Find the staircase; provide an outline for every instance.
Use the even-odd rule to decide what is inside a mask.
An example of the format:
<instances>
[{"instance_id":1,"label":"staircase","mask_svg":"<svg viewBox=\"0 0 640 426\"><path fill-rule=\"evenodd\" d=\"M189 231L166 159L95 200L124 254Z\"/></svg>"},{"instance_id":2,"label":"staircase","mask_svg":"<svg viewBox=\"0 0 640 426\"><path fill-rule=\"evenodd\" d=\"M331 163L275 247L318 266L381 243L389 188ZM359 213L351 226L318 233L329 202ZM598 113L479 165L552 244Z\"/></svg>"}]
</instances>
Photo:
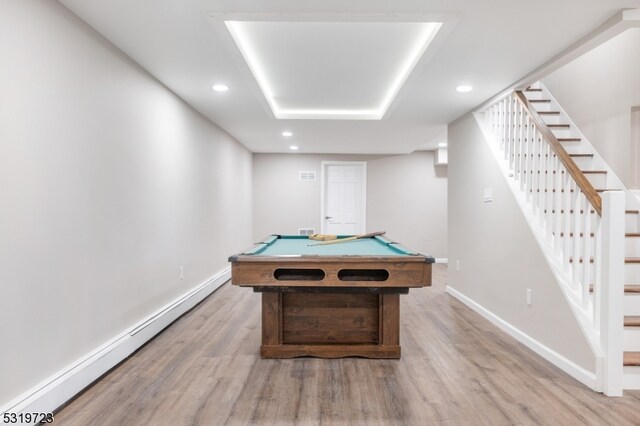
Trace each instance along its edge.
<instances>
[{"instance_id":1,"label":"staircase","mask_svg":"<svg viewBox=\"0 0 640 426\"><path fill-rule=\"evenodd\" d=\"M640 389L640 202L621 182L542 84L537 83L522 90L509 93L477 111L475 115L505 176L555 275L598 360L596 371L596 389L612 396L622 394L622 389Z\"/></svg>"}]
</instances>

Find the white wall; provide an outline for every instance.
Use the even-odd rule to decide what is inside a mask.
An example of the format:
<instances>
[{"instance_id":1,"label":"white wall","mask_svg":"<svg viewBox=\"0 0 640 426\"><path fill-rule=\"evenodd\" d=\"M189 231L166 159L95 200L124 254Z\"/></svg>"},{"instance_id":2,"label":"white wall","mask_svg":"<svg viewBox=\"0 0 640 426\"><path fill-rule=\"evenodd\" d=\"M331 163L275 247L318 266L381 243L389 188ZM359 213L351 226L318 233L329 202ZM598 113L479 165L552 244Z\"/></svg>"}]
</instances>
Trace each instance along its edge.
<instances>
[{"instance_id":1,"label":"white wall","mask_svg":"<svg viewBox=\"0 0 640 426\"><path fill-rule=\"evenodd\" d=\"M632 155L630 128L631 124L631 108L640 104L640 29L630 29L568 64L543 79L545 85L600 154L624 183L631 188L640 188L640 182L635 177L640 161L637 155Z\"/></svg>"},{"instance_id":2,"label":"white wall","mask_svg":"<svg viewBox=\"0 0 640 426\"><path fill-rule=\"evenodd\" d=\"M591 372L595 371L595 358L556 281L496 163L473 116L467 114L449 125L449 184L448 189L449 233L449 285L487 310L549 348ZM484 188L492 188L493 202L483 203ZM526 288L532 289L532 307L526 304ZM455 268L456 260L460 260L460 271Z\"/></svg>"},{"instance_id":3,"label":"white wall","mask_svg":"<svg viewBox=\"0 0 640 426\"><path fill-rule=\"evenodd\" d=\"M72 363L165 304L193 288L227 266L227 256L251 243L251 192L252 155L241 145L191 108L57 2L46 0L1 1L0 6L0 264L0 407L60 369ZM185 280L179 281L179 265L185 266Z\"/></svg>"},{"instance_id":4,"label":"white wall","mask_svg":"<svg viewBox=\"0 0 640 426\"><path fill-rule=\"evenodd\" d=\"M447 258L447 239L446 235L447 219L447 171L446 166L434 166L434 152L418 152L408 155L382 156L294 154L254 154L254 237L258 239L272 233L297 234L299 228L310 227L320 233L320 210L321 206L320 173L321 161L339 160L346 161L367 161L367 232L383 230L392 238L415 250L440 258ZM298 171L316 171L318 179L314 182L298 182Z\"/></svg>"}]
</instances>

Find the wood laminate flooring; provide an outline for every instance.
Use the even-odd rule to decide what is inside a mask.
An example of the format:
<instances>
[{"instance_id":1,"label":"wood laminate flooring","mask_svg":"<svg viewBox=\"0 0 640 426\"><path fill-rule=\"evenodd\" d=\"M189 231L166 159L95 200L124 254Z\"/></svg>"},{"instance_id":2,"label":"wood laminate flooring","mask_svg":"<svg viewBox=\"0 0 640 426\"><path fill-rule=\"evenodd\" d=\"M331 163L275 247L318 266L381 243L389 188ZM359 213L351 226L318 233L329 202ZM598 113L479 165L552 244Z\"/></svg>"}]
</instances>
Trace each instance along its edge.
<instances>
[{"instance_id":1,"label":"wood laminate flooring","mask_svg":"<svg viewBox=\"0 0 640 426\"><path fill-rule=\"evenodd\" d=\"M585 387L514 340L446 293L446 266L434 265L434 287L412 290L401 298L401 360L373 360L353 358L332 360L307 358L286 360L263 360L259 358L260 332L260 295L247 288L240 288L227 284L86 390L55 415L55 425L240 425L247 424L292 425L336 424L341 425L640 425L640 391L626 392L622 398L608 398Z\"/></svg>"}]
</instances>

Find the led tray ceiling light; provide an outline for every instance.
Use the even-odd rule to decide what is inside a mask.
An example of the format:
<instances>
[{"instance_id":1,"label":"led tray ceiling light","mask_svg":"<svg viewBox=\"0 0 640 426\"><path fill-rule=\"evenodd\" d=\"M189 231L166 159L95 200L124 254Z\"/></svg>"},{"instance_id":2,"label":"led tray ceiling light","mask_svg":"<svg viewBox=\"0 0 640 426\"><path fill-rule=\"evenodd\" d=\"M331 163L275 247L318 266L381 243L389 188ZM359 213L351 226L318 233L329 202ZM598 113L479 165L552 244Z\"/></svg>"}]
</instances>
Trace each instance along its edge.
<instances>
[{"instance_id":1,"label":"led tray ceiling light","mask_svg":"<svg viewBox=\"0 0 640 426\"><path fill-rule=\"evenodd\" d=\"M290 137L292 136L292 132L290 131L283 131L282 134L282 136L286 137Z\"/></svg>"},{"instance_id":2,"label":"led tray ceiling light","mask_svg":"<svg viewBox=\"0 0 640 426\"><path fill-rule=\"evenodd\" d=\"M275 117L279 119L361 119L377 120L382 119L398 92L429 46L442 24L437 22L293 22L271 21L225 21L226 26L250 69Z\"/></svg>"},{"instance_id":3,"label":"led tray ceiling light","mask_svg":"<svg viewBox=\"0 0 640 426\"><path fill-rule=\"evenodd\" d=\"M468 85L461 85L456 87L456 91L461 93L465 93L469 92L473 90L472 86Z\"/></svg>"}]
</instances>

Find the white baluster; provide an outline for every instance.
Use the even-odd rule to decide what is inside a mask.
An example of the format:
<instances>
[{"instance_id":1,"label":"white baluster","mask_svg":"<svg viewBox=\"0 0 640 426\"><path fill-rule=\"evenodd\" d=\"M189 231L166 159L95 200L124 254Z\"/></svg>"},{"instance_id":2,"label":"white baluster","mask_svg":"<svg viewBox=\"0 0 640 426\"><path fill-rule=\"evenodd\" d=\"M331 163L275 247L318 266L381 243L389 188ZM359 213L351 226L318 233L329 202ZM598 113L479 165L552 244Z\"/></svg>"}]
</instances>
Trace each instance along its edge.
<instances>
[{"instance_id":1,"label":"white baluster","mask_svg":"<svg viewBox=\"0 0 640 426\"><path fill-rule=\"evenodd\" d=\"M519 116L518 143L517 156L517 165L518 163L517 169L516 176L519 181L520 185L520 189L522 192L525 188L525 180L523 174L522 176L523 171L524 157L523 158L525 144L524 139L524 121L525 113L524 108L519 102L517 103L518 107L517 109Z\"/></svg>"},{"instance_id":2,"label":"white baluster","mask_svg":"<svg viewBox=\"0 0 640 426\"><path fill-rule=\"evenodd\" d=\"M591 206L584 195L581 196L584 200L583 226L583 240L582 238L583 247L582 251L584 260L582 266L583 269L582 274L582 304L584 308L588 307L590 287L592 278L591 270L592 266L591 259L593 257L591 239L591 213L590 215Z\"/></svg>"},{"instance_id":3,"label":"white baluster","mask_svg":"<svg viewBox=\"0 0 640 426\"><path fill-rule=\"evenodd\" d=\"M501 138L500 147L503 151L505 156L505 161L507 158L506 140L507 124L507 100L503 99L501 102L502 109L501 122Z\"/></svg>"},{"instance_id":4,"label":"white baluster","mask_svg":"<svg viewBox=\"0 0 640 426\"><path fill-rule=\"evenodd\" d=\"M526 199L530 203L532 194L530 191L532 190L532 181L533 177L532 166L532 145L531 140L532 128L532 124L531 120L527 114L526 121L527 125L525 131L525 167L525 183Z\"/></svg>"},{"instance_id":5,"label":"white baluster","mask_svg":"<svg viewBox=\"0 0 640 426\"><path fill-rule=\"evenodd\" d=\"M538 215L539 201L539 184L540 180L539 171L539 155L540 155L538 139L538 132L536 127L534 127L532 137L533 141L532 144L533 148L532 159L532 186L533 204L534 214Z\"/></svg>"},{"instance_id":6,"label":"white baluster","mask_svg":"<svg viewBox=\"0 0 640 426\"><path fill-rule=\"evenodd\" d=\"M554 178L554 186L557 190L554 197L554 208L555 212L554 217L554 240L555 248L558 253L562 249L561 244L562 240L560 235L562 226L562 215L561 210L562 198L562 194L561 190L563 187L562 183L564 174L563 173L564 168L558 156L555 157Z\"/></svg>"},{"instance_id":7,"label":"white baluster","mask_svg":"<svg viewBox=\"0 0 640 426\"><path fill-rule=\"evenodd\" d=\"M574 288L578 289L580 284L580 261L581 255L580 232L581 228L580 223L581 216L580 211L582 207L581 204L581 192L576 183L574 192L573 208L574 212L573 216L574 220L573 227L573 258L572 279Z\"/></svg>"},{"instance_id":8,"label":"white baluster","mask_svg":"<svg viewBox=\"0 0 640 426\"><path fill-rule=\"evenodd\" d=\"M571 204L571 194L570 190L572 187L572 179L567 171L563 178L564 183L563 187L565 190L563 194L563 218L564 222L563 227L564 263L567 268L567 272L569 272L569 259L571 255L571 240L570 236L571 220L571 210L573 207Z\"/></svg>"}]
</instances>

